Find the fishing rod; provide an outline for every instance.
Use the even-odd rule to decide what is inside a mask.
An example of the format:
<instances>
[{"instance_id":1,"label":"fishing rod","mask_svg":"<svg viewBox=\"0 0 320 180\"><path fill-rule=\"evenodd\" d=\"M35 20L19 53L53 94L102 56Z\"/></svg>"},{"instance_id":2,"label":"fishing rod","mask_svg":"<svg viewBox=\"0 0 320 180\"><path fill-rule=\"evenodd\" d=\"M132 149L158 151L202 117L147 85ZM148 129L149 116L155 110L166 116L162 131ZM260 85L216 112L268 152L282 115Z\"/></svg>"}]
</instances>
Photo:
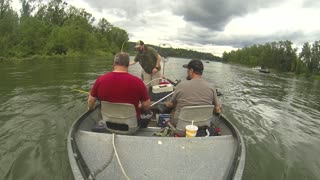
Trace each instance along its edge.
<instances>
[{"instance_id":1,"label":"fishing rod","mask_svg":"<svg viewBox=\"0 0 320 180\"><path fill-rule=\"evenodd\" d=\"M169 61L169 53L167 49L172 49L172 46L170 44L166 43L160 43L158 47L158 51L161 57L163 57L162 62L163 60L163 66L162 77L164 77L165 69L165 63Z\"/></svg>"},{"instance_id":2,"label":"fishing rod","mask_svg":"<svg viewBox=\"0 0 320 180\"><path fill-rule=\"evenodd\" d=\"M76 91L86 94L90 94L90 92L78 89L71 89L72 91Z\"/></svg>"},{"instance_id":3,"label":"fishing rod","mask_svg":"<svg viewBox=\"0 0 320 180\"><path fill-rule=\"evenodd\" d=\"M122 44L121 48L121 52L123 52L123 48L125 43L127 42L125 40Z\"/></svg>"}]
</instances>

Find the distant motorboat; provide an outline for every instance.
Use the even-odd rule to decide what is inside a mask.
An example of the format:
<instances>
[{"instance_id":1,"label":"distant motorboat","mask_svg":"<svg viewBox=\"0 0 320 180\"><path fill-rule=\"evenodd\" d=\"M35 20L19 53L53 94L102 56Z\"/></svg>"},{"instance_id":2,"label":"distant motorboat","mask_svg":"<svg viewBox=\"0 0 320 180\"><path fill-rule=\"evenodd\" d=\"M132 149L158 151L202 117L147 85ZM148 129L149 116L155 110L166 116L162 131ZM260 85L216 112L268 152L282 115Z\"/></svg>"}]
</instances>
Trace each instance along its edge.
<instances>
[{"instance_id":1,"label":"distant motorboat","mask_svg":"<svg viewBox=\"0 0 320 180\"><path fill-rule=\"evenodd\" d=\"M252 68L254 70L260 70L261 68L261 66L257 66Z\"/></svg>"},{"instance_id":2,"label":"distant motorboat","mask_svg":"<svg viewBox=\"0 0 320 180\"><path fill-rule=\"evenodd\" d=\"M271 70L267 69L263 68L265 69L259 69L259 72L266 73L270 73L270 71Z\"/></svg>"},{"instance_id":3,"label":"distant motorboat","mask_svg":"<svg viewBox=\"0 0 320 180\"><path fill-rule=\"evenodd\" d=\"M256 70L263 73L270 73L270 70L268 68L260 67L262 66L257 66L251 69Z\"/></svg>"}]
</instances>

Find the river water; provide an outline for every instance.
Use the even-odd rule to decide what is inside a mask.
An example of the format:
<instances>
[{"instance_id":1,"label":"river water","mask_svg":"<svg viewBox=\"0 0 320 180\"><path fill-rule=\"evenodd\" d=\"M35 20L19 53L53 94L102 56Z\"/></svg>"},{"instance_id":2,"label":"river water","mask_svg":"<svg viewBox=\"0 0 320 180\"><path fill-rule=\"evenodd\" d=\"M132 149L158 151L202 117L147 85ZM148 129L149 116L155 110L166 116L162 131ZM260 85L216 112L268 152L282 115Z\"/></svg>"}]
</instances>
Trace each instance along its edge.
<instances>
[{"instance_id":1,"label":"river water","mask_svg":"<svg viewBox=\"0 0 320 180\"><path fill-rule=\"evenodd\" d=\"M320 81L304 79L281 73L264 74L248 68L215 62L205 63L205 69L204 78L221 91L223 95L220 100L223 107L223 114L238 128L244 139L247 152L246 164L243 178L248 180L293 179L299 180L304 179L315 180L320 178L320 121ZM97 76L111 70L112 64L104 59L78 59L76 60L58 60L11 62L0 62L0 179L33 179L73 179L67 156L67 137L70 126L86 109L87 95L74 89L89 91ZM184 59L170 58L165 67L165 75L172 79L185 79L186 70L180 67L190 60ZM138 76L141 69L138 63L130 68L130 72Z\"/></svg>"}]
</instances>

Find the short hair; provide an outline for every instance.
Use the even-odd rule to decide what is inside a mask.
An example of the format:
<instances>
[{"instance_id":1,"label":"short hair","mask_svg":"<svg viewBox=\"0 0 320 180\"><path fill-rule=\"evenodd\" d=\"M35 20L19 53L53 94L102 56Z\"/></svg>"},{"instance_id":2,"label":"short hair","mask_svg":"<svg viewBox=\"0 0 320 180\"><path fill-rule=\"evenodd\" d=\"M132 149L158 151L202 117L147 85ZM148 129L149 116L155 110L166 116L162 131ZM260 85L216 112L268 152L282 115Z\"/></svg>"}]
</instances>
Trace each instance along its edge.
<instances>
[{"instance_id":1,"label":"short hair","mask_svg":"<svg viewBox=\"0 0 320 180\"><path fill-rule=\"evenodd\" d=\"M128 67L129 65L129 57L128 53L124 52L120 52L116 54L114 58L114 64L116 64L122 66Z\"/></svg>"}]
</instances>

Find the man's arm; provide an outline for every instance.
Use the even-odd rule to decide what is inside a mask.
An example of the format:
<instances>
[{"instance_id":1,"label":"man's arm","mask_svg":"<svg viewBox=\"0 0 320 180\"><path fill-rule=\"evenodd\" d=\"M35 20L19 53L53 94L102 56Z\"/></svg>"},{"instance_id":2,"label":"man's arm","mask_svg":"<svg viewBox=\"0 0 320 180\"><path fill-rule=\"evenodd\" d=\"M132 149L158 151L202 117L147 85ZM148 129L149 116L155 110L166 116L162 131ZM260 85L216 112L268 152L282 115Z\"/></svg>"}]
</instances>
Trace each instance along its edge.
<instances>
[{"instance_id":1,"label":"man's arm","mask_svg":"<svg viewBox=\"0 0 320 180\"><path fill-rule=\"evenodd\" d=\"M133 65L137 63L136 61L131 61L130 63L129 61L129 66Z\"/></svg>"},{"instance_id":2,"label":"man's arm","mask_svg":"<svg viewBox=\"0 0 320 180\"><path fill-rule=\"evenodd\" d=\"M138 55L136 55L134 59L134 60L129 62L129 66L136 64L139 60L138 59Z\"/></svg>"},{"instance_id":3,"label":"man's arm","mask_svg":"<svg viewBox=\"0 0 320 180\"><path fill-rule=\"evenodd\" d=\"M156 72L160 71L160 67L161 57L157 52L157 61L155 66L152 71L152 73L158 73Z\"/></svg>"},{"instance_id":4,"label":"man's arm","mask_svg":"<svg viewBox=\"0 0 320 180\"><path fill-rule=\"evenodd\" d=\"M172 101L168 101L170 102L166 102L168 103L166 104L168 108L174 108L174 103Z\"/></svg>"},{"instance_id":5,"label":"man's arm","mask_svg":"<svg viewBox=\"0 0 320 180\"><path fill-rule=\"evenodd\" d=\"M89 94L88 101L88 110L94 110L95 105L96 101L96 98L90 95Z\"/></svg>"},{"instance_id":6,"label":"man's arm","mask_svg":"<svg viewBox=\"0 0 320 180\"><path fill-rule=\"evenodd\" d=\"M222 110L221 111L221 106L219 105L215 105L214 110L215 113L220 114Z\"/></svg>"},{"instance_id":7,"label":"man's arm","mask_svg":"<svg viewBox=\"0 0 320 180\"><path fill-rule=\"evenodd\" d=\"M181 90L183 86L184 83L179 84L177 85L173 94L171 98L166 104L167 107L172 109L176 107L175 106L177 105L177 102L179 94L181 94Z\"/></svg>"},{"instance_id":8,"label":"man's arm","mask_svg":"<svg viewBox=\"0 0 320 180\"><path fill-rule=\"evenodd\" d=\"M221 112L221 106L218 100L217 94L215 88L212 89L214 95L213 98L214 112L218 114L222 113Z\"/></svg>"},{"instance_id":9,"label":"man's arm","mask_svg":"<svg viewBox=\"0 0 320 180\"><path fill-rule=\"evenodd\" d=\"M150 99L145 100L147 101L142 101L141 103L141 107L139 108L146 110L150 110L151 106L151 102Z\"/></svg>"},{"instance_id":10,"label":"man's arm","mask_svg":"<svg viewBox=\"0 0 320 180\"><path fill-rule=\"evenodd\" d=\"M157 60L156 67L160 67L161 60L161 56L157 53Z\"/></svg>"}]
</instances>

